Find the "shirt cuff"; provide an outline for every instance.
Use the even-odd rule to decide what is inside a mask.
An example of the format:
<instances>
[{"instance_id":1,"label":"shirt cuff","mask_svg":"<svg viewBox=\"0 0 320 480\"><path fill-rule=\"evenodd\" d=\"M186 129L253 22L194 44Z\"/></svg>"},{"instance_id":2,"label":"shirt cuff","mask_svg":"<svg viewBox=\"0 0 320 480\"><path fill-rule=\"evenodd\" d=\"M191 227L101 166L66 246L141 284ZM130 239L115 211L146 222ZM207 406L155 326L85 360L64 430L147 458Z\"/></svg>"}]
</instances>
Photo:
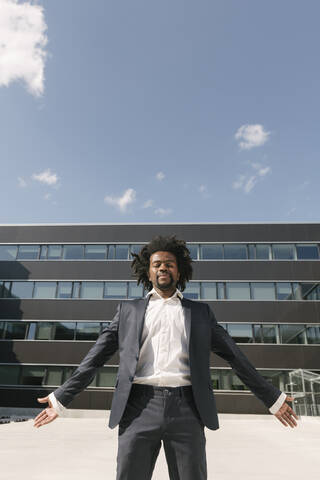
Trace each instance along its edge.
<instances>
[{"instance_id":1,"label":"shirt cuff","mask_svg":"<svg viewBox=\"0 0 320 480\"><path fill-rule=\"evenodd\" d=\"M277 413L277 412L281 407L286 399L286 395L285 393L281 393L281 394L278 398L276 402L269 408L269 411L273 414Z\"/></svg>"},{"instance_id":2,"label":"shirt cuff","mask_svg":"<svg viewBox=\"0 0 320 480\"><path fill-rule=\"evenodd\" d=\"M59 416L64 417L68 416L68 409L61 404L56 398L53 392L49 394L49 399L51 402L52 406L56 411L56 412Z\"/></svg>"}]
</instances>

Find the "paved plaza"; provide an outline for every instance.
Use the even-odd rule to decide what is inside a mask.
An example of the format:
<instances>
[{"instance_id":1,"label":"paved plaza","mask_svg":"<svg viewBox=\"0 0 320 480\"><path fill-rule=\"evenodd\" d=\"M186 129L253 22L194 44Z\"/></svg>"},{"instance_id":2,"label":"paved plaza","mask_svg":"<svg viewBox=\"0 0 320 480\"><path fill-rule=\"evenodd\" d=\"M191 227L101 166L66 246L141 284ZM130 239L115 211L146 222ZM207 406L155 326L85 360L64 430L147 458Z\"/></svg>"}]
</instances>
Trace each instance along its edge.
<instances>
[{"instance_id":1,"label":"paved plaza","mask_svg":"<svg viewBox=\"0 0 320 480\"><path fill-rule=\"evenodd\" d=\"M54 422L38 429L33 427L33 421L15 422L0 425L1 448L0 453L0 479L8 480L115 480L117 441L118 429L110 430L107 426L109 412L93 411L77 411L78 418L59 418ZM320 480L320 418L301 417L298 428L283 427L272 415L247 415L219 414L220 429L216 431L206 430L207 446L208 480L269 480L273 479L290 480ZM169 478L162 448L154 470L153 480L164 480Z\"/></svg>"}]
</instances>

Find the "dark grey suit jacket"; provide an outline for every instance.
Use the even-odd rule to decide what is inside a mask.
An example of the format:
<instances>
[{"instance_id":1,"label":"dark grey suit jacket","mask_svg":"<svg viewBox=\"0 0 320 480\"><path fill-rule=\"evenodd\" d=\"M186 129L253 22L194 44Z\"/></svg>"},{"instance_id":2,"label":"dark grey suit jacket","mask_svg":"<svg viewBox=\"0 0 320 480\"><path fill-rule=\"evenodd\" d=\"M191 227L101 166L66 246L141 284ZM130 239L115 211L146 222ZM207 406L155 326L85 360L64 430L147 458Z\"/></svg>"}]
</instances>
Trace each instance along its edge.
<instances>
[{"instance_id":1,"label":"dark grey suit jacket","mask_svg":"<svg viewBox=\"0 0 320 480\"><path fill-rule=\"evenodd\" d=\"M197 408L204 425L213 430L219 428L216 406L210 375L209 361L211 351L219 355L229 363L237 375L269 409L282 393L258 373L223 327L218 324L208 304L184 299L181 300L184 312L189 350L189 355L192 389ZM72 376L54 392L55 397L66 407L76 395L90 384L96 373L119 348L120 359L115 391L113 398L109 423L110 428L114 428L120 421L126 406L135 374L139 353L145 313L149 299L144 298L120 303L111 324L104 330Z\"/></svg>"}]
</instances>

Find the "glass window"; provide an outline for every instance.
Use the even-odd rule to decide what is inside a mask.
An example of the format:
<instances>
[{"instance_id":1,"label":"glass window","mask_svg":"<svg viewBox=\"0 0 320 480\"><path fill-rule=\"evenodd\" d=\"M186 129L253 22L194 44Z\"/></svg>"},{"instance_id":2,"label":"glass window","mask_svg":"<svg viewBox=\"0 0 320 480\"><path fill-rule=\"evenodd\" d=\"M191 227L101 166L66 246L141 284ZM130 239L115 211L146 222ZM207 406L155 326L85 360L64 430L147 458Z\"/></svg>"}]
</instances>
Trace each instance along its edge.
<instances>
[{"instance_id":1,"label":"glass window","mask_svg":"<svg viewBox=\"0 0 320 480\"><path fill-rule=\"evenodd\" d=\"M76 340L86 340L95 341L98 337L100 333L100 324L97 322L79 322L77 323L76 334Z\"/></svg>"},{"instance_id":2,"label":"glass window","mask_svg":"<svg viewBox=\"0 0 320 480\"><path fill-rule=\"evenodd\" d=\"M25 385L41 385L44 383L45 371L45 367L41 366L28 366L24 365L23 367L22 365L22 372L20 382L20 384Z\"/></svg>"},{"instance_id":3,"label":"glass window","mask_svg":"<svg viewBox=\"0 0 320 480\"><path fill-rule=\"evenodd\" d=\"M133 282L129 282L129 292L128 297L131 298L139 298L143 297L143 285L137 285L137 284Z\"/></svg>"},{"instance_id":4,"label":"glass window","mask_svg":"<svg viewBox=\"0 0 320 480\"><path fill-rule=\"evenodd\" d=\"M251 284L252 296L253 300L275 300L275 287L273 282L261 282L257 283L253 282Z\"/></svg>"},{"instance_id":5,"label":"glass window","mask_svg":"<svg viewBox=\"0 0 320 480\"><path fill-rule=\"evenodd\" d=\"M308 344L320 344L320 326L315 325L309 326L307 326L306 330L307 340ZM1 339L1 334L0 337Z\"/></svg>"},{"instance_id":6,"label":"glass window","mask_svg":"<svg viewBox=\"0 0 320 480\"><path fill-rule=\"evenodd\" d=\"M72 366L68 366L63 368L63 383L68 379L70 378L73 373L76 369L77 367Z\"/></svg>"},{"instance_id":7,"label":"glass window","mask_svg":"<svg viewBox=\"0 0 320 480\"><path fill-rule=\"evenodd\" d=\"M206 245L201 245L200 247L200 251L201 259L223 259L223 246L220 244L211 244Z\"/></svg>"},{"instance_id":8,"label":"glass window","mask_svg":"<svg viewBox=\"0 0 320 480\"><path fill-rule=\"evenodd\" d=\"M58 366L52 366L47 367L47 374L44 382L46 385L59 386L62 384L62 380L63 368Z\"/></svg>"},{"instance_id":9,"label":"glass window","mask_svg":"<svg viewBox=\"0 0 320 480\"><path fill-rule=\"evenodd\" d=\"M249 388L242 382L238 376L236 376L232 371L231 376L231 389L234 390L249 390Z\"/></svg>"},{"instance_id":10,"label":"glass window","mask_svg":"<svg viewBox=\"0 0 320 480\"><path fill-rule=\"evenodd\" d=\"M286 324L282 324L281 326L280 324L280 342L284 344L303 344L305 343L304 338L304 325L299 324L295 325Z\"/></svg>"},{"instance_id":11,"label":"glass window","mask_svg":"<svg viewBox=\"0 0 320 480\"><path fill-rule=\"evenodd\" d=\"M191 299L199 299L200 297L200 283L198 282L188 282L185 289L183 292L183 296L186 298Z\"/></svg>"},{"instance_id":12,"label":"glass window","mask_svg":"<svg viewBox=\"0 0 320 480\"><path fill-rule=\"evenodd\" d=\"M50 340L52 337L52 323L44 322L38 322L36 328L35 340Z\"/></svg>"},{"instance_id":13,"label":"glass window","mask_svg":"<svg viewBox=\"0 0 320 480\"><path fill-rule=\"evenodd\" d=\"M18 322L6 322L5 339L25 339L27 324L22 321Z\"/></svg>"},{"instance_id":14,"label":"glass window","mask_svg":"<svg viewBox=\"0 0 320 480\"><path fill-rule=\"evenodd\" d=\"M11 295L12 298L30 299L32 297L34 282L30 281L28 282L18 281L16 282L12 282Z\"/></svg>"},{"instance_id":15,"label":"glass window","mask_svg":"<svg viewBox=\"0 0 320 480\"><path fill-rule=\"evenodd\" d=\"M221 388L224 390L231 390L232 388L232 380L231 375L232 377L232 371L228 369L229 370L223 369L219 369L221 382Z\"/></svg>"},{"instance_id":16,"label":"glass window","mask_svg":"<svg viewBox=\"0 0 320 480\"><path fill-rule=\"evenodd\" d=\"M11 282L0 282L1 283L0 287L1 293L1 297L4 298L10 298L11 293L10 292L11 286Z\"/></svg>"},{"instance_id":17,"label":"glass window","mask_svg":"<svg viewBox=\"0 0 320 480\"><path fill-rule=\"evenodd\" d=\"M210 368L210 375L213 389L221 389L221 385L220 374L218 370Z\"/></svg>"},{"instance_id":18,"label":"glass window","mask_svg":"<svg viewBox=\"0 0 320 480\"><path fill-rule=\"evenodd\" d=\"M230 324L229 322L228 327L228 331L230 336L231 335L235 342L244 343L253 343L253 339L252 326L251 324Z\"/></svg>"},{"instance_id":19,"label":"glass window","mask_svg":"<svg viewBox=\"0 0 320 480\"><path fill-rule=\"evenodd\" d=\"M5 327L5 322L1 321L0 322L0 339L2 339L4 335Z\"/></svg>"},{"instance_id":20,"label":"glass window","mask_svg":"<svg viewBox=\"0 0 320 480\"><path fill-rule=\"evenodd\" d=\"M187 244L187 247L190 253L190 255L193 260L197 260L198 258L198 245L192 244Z\"/></svg>"},{"instance_id":21,"label":"glass window","mask_svg":"<svg viewBox=\"0 0 320 480\"><path fill-rule=\"evenodd\" d=\"M40 253L40 258L41 260L45 260L47 259L47 255L48 249L46 245L43 245L39 248L41 248Z\"/></svg>"},{"instance_id":22,"label":"glass window","mask_svg":"<svg viewBox=\"0 0 320 480\"><path fill-rule=\"evenodd\" d=\"M315 244L298 244L300 245L296 245L297 257L299 259L319 259L319 253L318 246Z\"/></svg>"},{"instance_id":23,"label":"glass window","mask_svg":"<svg viewBox=\"0 0 320 480\"><path fill-rule=\"evenodd\" d=\"M62 245L49 245L48 248L48 253L47 258L50 260L57 260L61 259L62 255Z\"/></svg>"},{"instance_id":24,"label":"glass window","mask_svg":"<svg viewBox=\"0 0 320 480\"><path fill-rule=\"evenodd\" d=\"M106 245L86 245L85 248L85 258L88 259L94 260L101 259L106 259Z\"/></svg>"},{"instance_id":25,"label":"glass window","mask_svg":"<svg viewBox=\"0 0 320 480\"><path fill-rule=\"evenodd\" d=\"M58 282L58 291L57 298L71 298L72 296L72 282Z\"/></svg>"},{"instance_id":26,"label":"glass window","mask_svg":"<svg viewBox=\"0 0 320 480\"><path fill-rule=\"evenodd\" d=\"M33 340L35 339L36 329L37 324L34 322L30 323L29 323L28 327L27 338L29 340Z\"/></svg>"},{"instance_id":27,"label":"glass window","mask_svg":"<svg viewBox=\"0 0 320 480\"><path fill-rule=\"evenodd\" d=\"M0 260L3 261L11 261L16 260L18 248L16 245L0 245Z\"/></svg>"},{"instance_id":28,"label":"glass window","mask_svg":"<svg viewBox=\"0 0 320 480\"><path fill-rule=\"evenodd\" d=\"M72 340L74 339L76 323L74 322L58 322L53 324L53 339L56 340Z\"/></svg>"},{"instance_id":29,"label":"glass window","mask_svg":"<svg viewBox=\"0 0 320 480\"><path fill-rule=\"evenodd\" d=\"M115 259L115 245L108 245L108 260L111 259Z\"/></svg>"},{"instance_id":30,"label":"glass window","mask_svg":"<svg viewBox=\"0 0 320 480\"><path fill-rule=\"evenodd\" d=\"M118 369L115 367L104 367L100 369L99 375L98 386L101 387L113 387L115 386L117 371Z\"/></svg>"},{"instance_id":31,"label":"glass window","mask_svg":"<svg viewBox=\"0 0 320 480\"><path fill-rule=\"evenodd\" d=\"M38 245L20 245L19 247L17 259L20 260L38 259L39 257L40 246Z\"/></svg>"},{"instance_id":32,"label":"glass window","mask_svg":"<svg viewBox=\"0 0 320 480\"><path fill-rule=\"evenodd\" d=\"M293 244L274 244L273 246L272 244L272 249L273 259L292 260L296 259L295 258L295 249Z\"/></svg>"},{"instance_id":33,"label":"glass window","mask_svg":"<svg viewBox=\"0 0 320 480\"><path fill-rule=\"evenodd\" d=\"M127 283L125 282L105 282L104 298L112 298L116 299L127 298Z\"/></svg>"},{"instance_id":34,"label":"glass window","mask_svg":"<svg viewBox=\"0 0 320 480\"><path fill-rule=\"evenodd\" d=\"M84 250L83 245L64 245L63 254L63 259L70 260L76 260L83 259L84 257Z\"/></svg>"},{"instance_id":35,"label":"glass window","mask_svg":"<svg viewBox=\"0 0 320 480\"><path fill-rule=\"evenodd\" d=\"M72 298L79 298L80 292L80 282L73 282L73 285Z\"/></svg>"},{"instance_id":36,"label":"glass window","mask_svg":"<svg viewBox=\"0 0 320 480\"><path fill-rule=\"evenodd\" d=\"M292 283L293 297L293 299L298 300L302 300L301 291L301 287L299 283Z\"/></svg>"},{"instance_id":37,"label":"glass window","mask_svg":"<svg viewBox=\"0 0 320 480\"><path fill-rule=\"evenodd\" d=\"M269 260L270 258L270 245L266 244L256 244L256 259L261 260Z\"/></svg>"},{"instance_id":38,"label":"glass window","mask_svg":"<svg viewBox=\"0 0 320 480\"><path fill-rule=\"evenodd\" d=\"M217 285L217 289L218 299L225 299L225 284L222 282L218 282Z\"/></svg>"},{"instance_id":39,"label":"glass window","mask_svg":"<svg viewBox=\"0 0 320 480\"><path fill-rule=\"evenodd\" d=\"M127 245L117 245L116 248L116 259L121 260L128 260L129 250L129 246Z\"/></svg>"},{"instance_id":40,"label":"glass window","mask_svg":"<svg viewBox=\"0 0 320 480\"><path fill-rule=\"evenodd\" d=\"M283 372L275 370L259 370L259 373L270 383L274 386L279 389L282 389L283 381Z\"/></svg>"},{"instance_id":41,"label":"glass window","mask_svg":"<svg viewBox=\"0 0 320 480\"><path fill-rule=\"evenodd\" d=\"M318 284L314 283L301 283L300 285L301 291L301 295L303 300L315 300L319 299L318 296L318 292L317 290Z\"/></svg>"},{"instance_id":42,"label":"glass window","mask_svg":"<svg viewBox=\"0 0 320 480\"><path fill-rule=\"evenodd\" d=\"M20 366L18 365L0 365L0 384L5 385L17 385L19 384L19 380Z\"/></svg>"},{"instance_id":43,"label":"glass window","mask_svg":"<svg viewBox=\"0 0 320 480\"><path fill-rule=\"evenodd\" d=\"M109 321L107 322L102 322L101 325L101 332L108 327L109 327L109 326L111 322Z\"/></svg>"},{"instance_id":44,"label":"glass window","mask_svg":"<svg viewBox=\"0 0 320 480\"><path fill-rule=\"evenodd\" d=\"M201 299L212 300L216 300L217 298L216 283L214 282L201 282Z\"/></svg>"},{"instance_id":45,"label":"glass window","mask_svg":"<svg viewBox=\"0 0 320 480\"><path fill-rule=\"evenodd\" d=\"M292 300L292 290L291 283L282 282L278 282L277 284L276 282L277 299L280 300Z\"/></svg>"},{"instance_id":46,"label":"glass window","mask_svg":"<svg viewBox=\"0 0 320 480\"><path fill-rule=\"evenodd\" d=\"M256 252L255 245L251 244L249 244L248 247L249 259L256 259Z\"/></svg>"},{"instance_id":47,"label":"glass window","mask_svg":"<svg viewBox=\"0 0 320 480\"><path fill-rule=\"evenodd\" d=\"M250 286L249 282L226 282L226 298L229 300L250 300Z\"/></svg>"},{"instance_id":48,"label":"glass window","mask_svg":"<svg viewBox=\"0 0 320 480\"><path fill-rule=\"evenodd\" d=\"M254 331L255 343L271 343L276 344L277 342L276 327L275 325L254 325Z\"/></svg>"},{"instance_id":49,"label":"glass window","mask_svg":"<svg viewBox=\"0 0 320 480\"><path fill-rule=\"evenodd\" d=\"M131 253L138 254L139 254L144 245L140 244L132 244L134 245L130 245L130 258L133 258L131 254Z\"/></svg>"},{"instance_id":50,"label":"glass window","mask_svg":"<svg viewBox=\"0 0 320 480\"><path fill-rule=\"evenodd\" d=\"M36 298L41 299L39 298L47 299L56 298L56 292L57 282L47 282L43 281L45 282L35 282L35 284L33 298Z\"/></svg>"},{"instance_id":51,"label":"glass window","mask_svg":"<svg viewBox=\"0 0 320 480\"><path fill-rule=\"evenodd\" d=\"M80 298L91 299L102 299L103 297L103 282L96 282L92 281L94 282L81 282L81 287Z\"/></svg>"},{"instance_id":52,"label":"glass window","mask_svg":"<svg viewBox=\"0 0 320 480\"><path fill-rule=\"evenodd\" d=\"M224 258L227 259L243 259L243 260L247 259L247 245L243 244L225 244L224 247Z\"/></svg>"}]
</instances>

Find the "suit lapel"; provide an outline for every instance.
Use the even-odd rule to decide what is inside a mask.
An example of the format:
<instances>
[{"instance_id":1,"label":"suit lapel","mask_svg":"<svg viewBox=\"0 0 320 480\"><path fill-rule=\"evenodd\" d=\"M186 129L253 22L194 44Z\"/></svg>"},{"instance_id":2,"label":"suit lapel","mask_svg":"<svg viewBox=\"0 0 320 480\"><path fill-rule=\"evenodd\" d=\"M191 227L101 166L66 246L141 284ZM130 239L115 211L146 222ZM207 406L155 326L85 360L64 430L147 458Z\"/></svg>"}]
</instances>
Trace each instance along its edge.
<instances>
[{"instance_id":1,"label":"suit lapel","mask_svg":"<svg viewBox=\"0 0 320 480\"><path fill-rule=\"evenodd\" d=\"M149 295L148 298L142 298L139 302L136 309L136 319L137 333L138 345L140 349L143 329L145 317L146 309L150 299Z\"/></svg>"},{"instance_id":2,"label":"suit lapel","mask_svg":"<svg viewBox=\"0 0 320 480\"><path fill-rule=\"evenodd\" d=\"M187 339L188 351L190 348L190 344L191 324L191 309L188 303L185 299L186 298L182 298L181 302L183 310L184 318L185 322L186 334Z\"/></svg>"}]
</instances>

